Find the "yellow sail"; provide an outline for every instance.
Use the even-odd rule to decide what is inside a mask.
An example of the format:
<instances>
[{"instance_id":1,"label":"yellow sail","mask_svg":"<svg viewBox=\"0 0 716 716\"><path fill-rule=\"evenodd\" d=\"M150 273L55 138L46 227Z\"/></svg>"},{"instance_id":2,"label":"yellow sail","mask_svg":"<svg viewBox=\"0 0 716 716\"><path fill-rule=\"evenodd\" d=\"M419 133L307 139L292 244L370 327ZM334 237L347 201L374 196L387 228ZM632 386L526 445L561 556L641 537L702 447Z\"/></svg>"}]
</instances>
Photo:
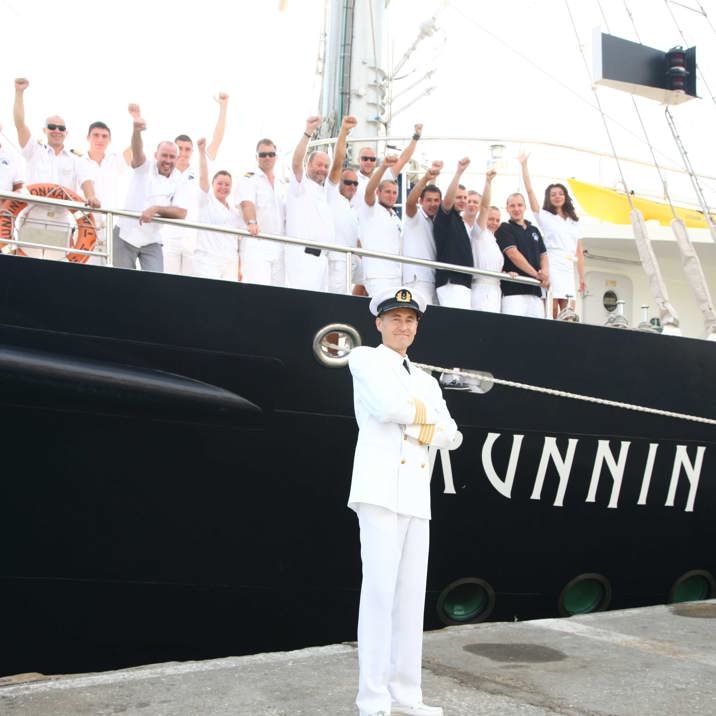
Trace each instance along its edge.
<instances>
[{"instance_id":1,"label":"yellow sail","mask_svg":"<svg viewBox=\"0 0 716 716\"><path fill-rule=\"evenodd\" d=\"M630 224L629 214L630 206L625 194L616 190L575 180L569 178L568 182L573 194L581 209L588 214L603 221L618 224ZM633 206L641 211L645 220L655 220L665 226L669 226L674 218L669 204L646 199L632 195ZM674 206L675 214L684 221L687 227L694 228L709 228L702 212L689 208Z\"/></svg>"}]
</instances>

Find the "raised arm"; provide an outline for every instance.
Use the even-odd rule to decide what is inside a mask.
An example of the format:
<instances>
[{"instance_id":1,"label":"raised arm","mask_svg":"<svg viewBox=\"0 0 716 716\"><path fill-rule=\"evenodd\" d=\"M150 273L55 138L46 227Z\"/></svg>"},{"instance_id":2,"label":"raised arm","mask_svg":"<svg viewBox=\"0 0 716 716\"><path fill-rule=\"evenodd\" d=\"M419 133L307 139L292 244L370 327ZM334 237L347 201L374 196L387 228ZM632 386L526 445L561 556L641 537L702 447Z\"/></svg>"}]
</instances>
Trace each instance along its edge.
<instances>
[{"instance_id":1,"label":"raised arm","mask_svg":"<svg viewBox=\"0 0 716 716\"><path fill-rule=\"evenodd\" d=\"M304 132L295 149L292 160L292 169L296 180L300 182L303 176L303 164L309 142L321 122L321 117L317 116L311 116L306 121Z\"/></svg>"},{"instance_id":2,"label":"raised arm","mask_svg":"<svg viewBox=\"0 0 716 716\"><path fill-rule=\"evenodd\" d=\"M199 186L201 191L205 193L209 193L208 163L207 158L208 152L206 148L206 138L201 138L197 140L197 148L199 156Z\"/></svg>"},{"instance_id":3,"label":"raised arm","mask_svg":"<svg viewBox=\"0 0 716 716\"><path fill-rule=\"evenodd\" d=\"M215 159L224 136L226 124L227 108L229 96L227 93L220 92L215 99L219 105L219 112L211 143L207 146L206 153L212 161Z\"/></svg>"},{"instance_id":4,"label":"raised arm","mask_svg":"<svg viewBox=\"0 0 716 716\"><path fill-rule=\"evenodd\" d=\"M392 172L399 158L394 155L388 155L383 160L380 165L373 173L366 187L364 195L364 200L368 206L374 206L376 199L376 192L385 172L390 167Z\"/></svg>"},{"instance_id":5,"label":"raised arm","mask_svg":"<svg viewBox=\"0 0 716 716\"><path fill-rule=\"evenodd\" d=\"M393 174L396 179L403 169L405 165L413 156L422 132L423 126L422 124L414 124L414 134L411 141L399 157L395 165L392 169Z\"/></svg>"},{"instance_id":6,"label":"raised arm","mask_svg":"<svg viewBox=\"0 0 716 716\"><path fill-rule=\"evenodd\" d=\"M24 92L29 85L29 81L25 78L17 78L15 81L15 96L13 110L14 123L17 131L18 141L21 149L25 148L31 137L31 133L25 122L24 96Z\"/></svg>"},{"instance_id":7,"label":"raised arm","mask_svg":"<svg viewBox=\"0 0 716 716\"><path fill-rule=\"evenodd\" d=\"M143 165L146 159L143 148L143 142L141 134L146 128L146 123L141 116L141 111L138 104L128 104L128 110L133 119L133 131L130 144L131 152L131 167L136 168Z\"/></svg>"},{"instance_id":8,"label":"raised arm","mask_svg":"<svg viewBox=\"0 0 716 716\"><path fill-rule=\"evenodd\" d=\"M522 175L530 207L533 213L536 214L540 211L540 206L532 186L527 164L529 156L529 154L521 153L518 157L518 161L521 163Z\"/></svg>"},{"instance_id":9,"label":"raised arm","mask_svg":"<svg viewBox=\"0 0 716 716\"><path fill-rule=\"evenodd\" d=\"M453 207L457 191L462 175L469 165L471 160L467 157L463 158L464 159L459 160L456 172L443 198L442 208L445 212L449 212Z\"/></svg>"},{"instance_id":10,"label":"raised arm","mask_svg":"<svg viewBox=\"0 0 716 716\"><path fill-rule=\"evenodd\" d=\"M486 173L480 208L477 219L477 224L480 230L485 230L491 202L491 183L497 173L495 169L489 169Z\"/></svg>"},{"instance_id":11,"label":"raised arm","mask_svg":"<svg viewBox=\"0 0 716 716\"><path fill-rule=\"evenodd\" d=\"M341 127L337 139L334 150L334 156L328 179L333 184L338 184L340 179L341 174L345 160L346 152L346 142L348 134L357 124L357 119L352 116L347 116L343 118Z\"/></svg>"},{"instance_id":12,"label":"raised arm","mask_svg":"<svg viewBox=\"0 0 716 716\"><path fill-rule=\"evenodd\" d=\"M415 216L417 212L418 203L421 193L428 184L433 184L437 178L443 166L443 161L434 161L431 166L413 187L406 200L405 212L407 216L411 218Z\"/></svg>"}]
</instances>

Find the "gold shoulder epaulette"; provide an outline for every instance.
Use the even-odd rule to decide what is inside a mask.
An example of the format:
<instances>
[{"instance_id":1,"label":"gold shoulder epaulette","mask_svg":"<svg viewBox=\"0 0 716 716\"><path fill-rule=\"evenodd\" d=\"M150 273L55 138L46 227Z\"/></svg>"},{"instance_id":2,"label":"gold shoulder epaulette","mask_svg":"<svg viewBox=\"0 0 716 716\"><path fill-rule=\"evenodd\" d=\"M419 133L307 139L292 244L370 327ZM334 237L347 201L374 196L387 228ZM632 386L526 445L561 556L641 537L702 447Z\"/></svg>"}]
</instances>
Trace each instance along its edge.
<instances>
[{"instance_id":1,"label":"gold shoulder epaulette","mask_svg":"<svg viewBox=\"0 0 716 716\"><path fill-rule=\"evenodd\" d=\"M252 171L248 171L244 173L244 177L248 177L247 178L252 176L256 173Z\"/></svg>"},{"instance_id":2,"label":"gold shoulder epaulette","mask_svg":"<svg viewBox=\"0 0 716 716\"><path fill-rule=\"evenodd\" d=\"M79 157L83 156L84 153L80 151L75 149L71 149L70 152L71 153Z\"/></svg>"}]
</instances>

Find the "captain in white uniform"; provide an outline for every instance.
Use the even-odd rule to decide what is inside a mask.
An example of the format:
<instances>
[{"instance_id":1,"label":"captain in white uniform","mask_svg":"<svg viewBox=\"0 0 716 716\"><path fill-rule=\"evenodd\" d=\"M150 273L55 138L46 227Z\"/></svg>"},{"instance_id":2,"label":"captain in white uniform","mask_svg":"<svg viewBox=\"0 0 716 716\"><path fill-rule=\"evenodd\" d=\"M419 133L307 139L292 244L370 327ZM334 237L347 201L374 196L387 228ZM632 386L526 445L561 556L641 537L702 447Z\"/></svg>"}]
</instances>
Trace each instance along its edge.
<instances>
[{"instance_id":1,"label":"captain in white uniform","mask_svg":"<svg viewBox=\"0 0 716 716\"><path fill-rule=\"evenodd\" d=\"M356 702L361 716L400 714L407 716L443 716L442 708L423 705L421 685L422 638L429 537L430 503L430 471L429 446L452 449L460 445L461 436L449 413L437 381L410 361L406 354L415 337L419 321L426 307L425 299L405 288L393 288L373 296L370 306L383 342L377 348L359 347L350 352L349 366L353 377L355 413L359 429L348 505L358 514L363 574L358 625L359 688Z\"/></svg>"}]
</instances>

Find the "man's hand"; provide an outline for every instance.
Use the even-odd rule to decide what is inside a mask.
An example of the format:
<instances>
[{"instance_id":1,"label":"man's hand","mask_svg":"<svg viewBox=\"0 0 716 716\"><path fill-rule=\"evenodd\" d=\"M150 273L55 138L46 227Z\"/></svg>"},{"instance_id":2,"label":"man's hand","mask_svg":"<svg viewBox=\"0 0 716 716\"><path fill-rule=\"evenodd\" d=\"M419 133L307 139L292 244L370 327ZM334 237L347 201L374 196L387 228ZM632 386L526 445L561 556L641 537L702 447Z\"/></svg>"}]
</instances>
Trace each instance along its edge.
<instances>
[{"instance_id":1,"label":"man's hand","mask_svg":"<svg viewBox=\"0 0 716 716\"><path fill-rule=\"evenodd\" d=\"M223 92L219 92L214 98L216 102L222 106L222 107L226 106L228 102L229 96L227 93Z\"/></svg>"},{"instance_id":2,"label":"man's hand","mask_svg":"<svg viewBox=\"0 0 716 716\"><path fill-rule=\"evenodd\" d=\"M430 168L427 170L426 175L429 182L433 182L439 175L442 168L442 162L433 162Z\"/></svg>"},{"instance_id":3,"label":"man's hand","mask_svg":"<svg viewBox=\"0 0 716 716\"><path fill-rule=\"evenodd\" d=\"M201 153L204 153L206 149L206 138L199 138L197 141L197 147Z\"/></svg>"},{"instance_id":4,"label":"man's hand","mask_svg":"<svg viewBox=\"0 0 716 716\"><path fill-rule=\"evenodd\" d=\"M357 118L353 116L345 116L342 121L342 128L347 131L351 130L357 126L358 122Z\"/></svg>"},{"instance_id":5,"label":"man's hand","mask_svg":"<svg viewBox=\"0 0 716 716\"><path fill-rule=\"evenodd\" d=\"M16 78L14 82L16 92L24 92L29 86L29 80L26 78Z\"/></svg>"},{"instance_id":6,"label":"man's hand","mask_svg":"<svg viewBox=\"0 0 716 716\"><path fill-rule=\"evenodd\" d=\"M461 173L465 171L466 170L470 163L470 159L468 157L464 157L464 158L458 161L458 171Z\"/></svg>"},{"instance_id":7,"label":"man's hand","mask_svg":"<svg viewBox=\"0 0 716 716\"><path fill-rule=\"evenodd\" d=\"M523 166L527 163L529 157L529 153L521 152L517 157L518 162Z\"/></svg>"},{"instance_id":8,"label":"man's hand","mask_svg":"<svg viewBox=\"0 0 716 716\"><path fill-rule=\"evenodd\" d=\"M497 171L493 168L494 169L489 169L486 173L485 177L487 182L491 182L497 174Z\"/></svg>"},{"instance_id":9,"label":"man's hand","mask_svg":"<svg viewBox=\"0 0 716 716\"><path fill-rule=\"evenodd\" d=\"M151 223L153 219L158 213L158 207L152 206L144 210L140 216L139 221L140 225L146 223Z\"/></svg>"},{"instance_id":10,"label":"man's hand","mask_svg":"<svg viewBox=\"0 0 716 716\"><path fill-rule=\"evenodd\" d=\"M396 164L398 160L398 155L387 155L383 160L382 165L389 168Z\"/></svg>"},{"instance_id":11,"label":"man's hand","mask_svg":"<svg viewBox=\"0 0 716 716\"><path fill-rule=\"evenodd\" d=\"M260 229L258 224L256 223L252 223L247 226L247 229L251 235L255 237L260 233Z\"/></svg>"},{"instance_id":12,"label":"man's hand","mask_svg":"<svg viewBox=\"0 0 716 716\"><path fill-rule=\"evenodd\" d=\"M305 132L312 136L320 125L322 120L320 116L310 116L306 121L306 125Z\"/></svg>"},{"instance_id":13,"label":"man's hand","mask_svg":"<svg viewBox=\"0 0 716 716\"><path fill-rule=\"evenodd\" d=\"M549 288L550 283L549 278L549 274L541 270L537 272L537 278L539 279L541 287L546 289Z\"/></svg>"},{"instance_id":14,"label":"man's hand","mask_svg":"<svg viewBox=\"0 0 716 716\"><path fill-rule=\"evenodd\" d=\"M419 123L414 125L414 133L418 135L419 136L421 136L423 127L423 123Z\"/></svg>"},{"instance_id":15,"label":"man's hand","mask_svg":"<svg viewBox=\"0 0 716 716\"><path fill-rule=\"evenodd\" d=\"M93 197L91 198L86 200L86 205L92 208L100 208L101 204L98 198L97 197Z\"/></svg>"},{"instance_id":16,"label":"man's hand","mask_svg":"<svg viewBox=\"0 0 716 716\"><path fill-rule=\"evenodd\" d=\"M135 130L140 132L146 130L146 121L141 117L141 113L140 108L138 104L128 104L128 111L130 115L133 119L133 125Z\"/></svg>"}]
</instances>

